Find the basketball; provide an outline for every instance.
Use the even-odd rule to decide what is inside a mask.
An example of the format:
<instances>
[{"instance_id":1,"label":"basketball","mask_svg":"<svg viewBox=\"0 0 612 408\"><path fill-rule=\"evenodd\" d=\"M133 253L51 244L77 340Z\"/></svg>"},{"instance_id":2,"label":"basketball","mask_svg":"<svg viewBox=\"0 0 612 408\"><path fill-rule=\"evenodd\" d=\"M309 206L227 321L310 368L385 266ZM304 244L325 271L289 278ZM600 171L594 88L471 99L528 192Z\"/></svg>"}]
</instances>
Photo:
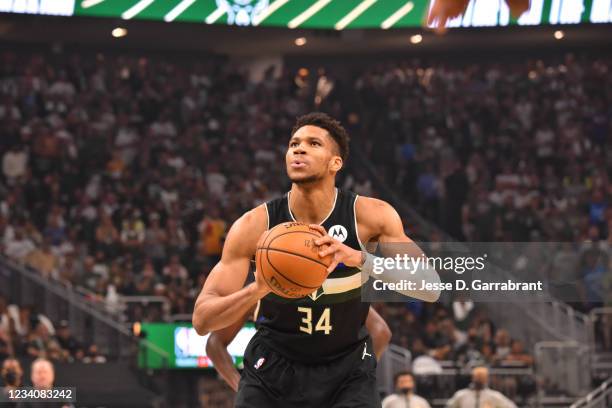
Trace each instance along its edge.
<instances>
[{"instance_id":1,"label":"basketball","mask_svg":"<svg viewBox=\"0 0 612 408\"><path fill-rule=\"evenodd\" d=\"M331 255L321 259L318 254L319 248L314 244L314 240L322 236L318 231L311 229L305 224L297 222L286 222L278 225L265 233L260 239L256 253L256 261L257 269L274 293L284 298L301 298L317 290L327 278L327 269L331 262Z\"/></svg>"}]
</instances>

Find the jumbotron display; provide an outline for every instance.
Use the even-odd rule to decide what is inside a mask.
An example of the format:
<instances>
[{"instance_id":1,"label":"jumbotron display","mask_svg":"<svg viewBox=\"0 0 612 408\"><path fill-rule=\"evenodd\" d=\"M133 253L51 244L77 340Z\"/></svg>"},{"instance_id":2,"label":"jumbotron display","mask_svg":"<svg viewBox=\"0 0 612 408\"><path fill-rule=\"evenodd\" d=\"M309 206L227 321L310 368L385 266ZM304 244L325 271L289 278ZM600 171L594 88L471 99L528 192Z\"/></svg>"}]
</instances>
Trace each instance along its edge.
<instances>
[{"instance_id":1,"label":"jumbotron display","mask_svg":"<svg viewBox=\"0 0 612 408\"><path fill-rule=\"evenodd\" d=\"M210 368L214 366L206 353L206 344L210 335L199 336L190 324L184 323L142 323L141 327L148 341L168 355L168 360L164 363L161 355L142 347L139 354L138 365L142 368L154 369L167 368ZM234 339L227 347L228 353L232 356L235 365L240 367L243 363L244 353L247 345L257 330L252 323L246 323L244 327L239 331Z\"/></svg>"},{"instance_id":2,"label":"jumbotron display","mask_svg":"<svg viewBox=\"0 0 612 408\"><path fill-rule=\"evenodd\" d=\"M156 20L170 22L199 22L207 24L223 24L247 26L269 26L295 28L335 29L376 28L384 29L421 26L429 4L426 0L210 0L0 0L0 12L72 16L86 16ZM449 22L447 27L488 27L492 26L597 23L612 23L612 0L531 0L531 9L517 20L513 20L504 1L488 0L472 0L464 15Z\"/></svg>"}]
</instances>

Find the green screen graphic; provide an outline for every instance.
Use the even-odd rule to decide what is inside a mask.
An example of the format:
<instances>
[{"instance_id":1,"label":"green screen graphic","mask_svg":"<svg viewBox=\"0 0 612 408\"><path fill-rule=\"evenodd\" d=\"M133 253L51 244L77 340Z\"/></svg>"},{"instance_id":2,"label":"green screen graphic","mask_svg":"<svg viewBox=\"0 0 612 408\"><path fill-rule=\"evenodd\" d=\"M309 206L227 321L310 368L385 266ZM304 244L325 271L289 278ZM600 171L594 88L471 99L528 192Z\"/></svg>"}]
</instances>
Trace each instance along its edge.
<instances>
[{"instance_id":1,"label":"green screen graphic","mask_svg":"<svg viewBox=\"0 0 612 408\"><path fill-rule=\"evenodd\" d=\"M139 348L138 367L155 369L166 368L209 368L213 366L212 362L206 354L206 345L209 335L203 336L198 336L190 323L141 323L141 330L146 340L155 347L146 347L142 341ZM245 349L256 330L252 323L247 323L239 332L227 349L237 367L242 367Z\"/></svg>"},{"instance_id":2,"label":"green screen graphic","mask_svg":"<svg viewBox=\"0 0 612 408\"><path fill-rule=\"evenodd\" d=\"M383 29L421 26L429 6L429 0L0 0L0 12L121 18L128 20L133 19L247 26L269 26L293 28L336 29L378 28ZM531 0L531 9L517 20L512 19L504 0L471 0L464 15L449 22L447 27L489 27L515 25L548 25L588 23L612 23L612 0Z\"/></svg>"}]
</instances>

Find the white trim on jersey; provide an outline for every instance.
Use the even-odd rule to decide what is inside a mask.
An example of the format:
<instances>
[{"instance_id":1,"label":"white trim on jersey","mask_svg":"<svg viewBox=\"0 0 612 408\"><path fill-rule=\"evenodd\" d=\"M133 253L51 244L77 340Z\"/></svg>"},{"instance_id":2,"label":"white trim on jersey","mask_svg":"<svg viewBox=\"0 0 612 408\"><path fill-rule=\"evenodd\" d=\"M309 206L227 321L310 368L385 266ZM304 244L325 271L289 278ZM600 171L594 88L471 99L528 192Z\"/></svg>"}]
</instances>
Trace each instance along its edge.
<instances>
[{"instance_id":1,"label":"white trim on jersey","mask_svg":"<svg viewBox=\"0 0 612 408\"><path fill-rule=\"evenodd\" d=\"M357 240L360 246L361 250L366 250L365 246L361 240L359 235L357 218L356 209L356 205L357 199L360 197L356 193L353 205L354 222L355 234L357 238Z\"/></svg>"},{"instance_id":2,"label":"white trim on jersey","mask_svg":"<svg viewBox=\"0 0 612 408\"><path fill-rule=\"evenodd\" d=\"M270 228L270 219L268 207L268 203L264 203L265 211L266 209L267 222L267 226L266 230L269 230Z\"/></svg>"},{"instance_id":3,"label":"white trim on jersey","mask_svg":"<svg viewBox=\"0 0 612 408\"><path fill-rule=\"evenodd\" d=\"M338 196L338 190L339 189L335 188L335 194L333 206L328 214L318 225L321 225L327 221L327 220L332 214L335 209ZM287 205L288 211L291 217L294 222L300 222L295 219L295 218L291 210L290 205L290 192L291 191L287 192Z\"/></svg>"},{"instance_id":4,"label":"white trim on jersey","mask_svg":"<svg viewBox=\"0 0 612 408\"><path fill-rule=\"evenodd\" d=\"M323 294L327 295L336 294L347 292L355 289L361 287L362 283L362 275L360 271L356 273L347 277L337 278L328 278L323 282L322 286L323 290Z\"/></svg>"}]
</instances>

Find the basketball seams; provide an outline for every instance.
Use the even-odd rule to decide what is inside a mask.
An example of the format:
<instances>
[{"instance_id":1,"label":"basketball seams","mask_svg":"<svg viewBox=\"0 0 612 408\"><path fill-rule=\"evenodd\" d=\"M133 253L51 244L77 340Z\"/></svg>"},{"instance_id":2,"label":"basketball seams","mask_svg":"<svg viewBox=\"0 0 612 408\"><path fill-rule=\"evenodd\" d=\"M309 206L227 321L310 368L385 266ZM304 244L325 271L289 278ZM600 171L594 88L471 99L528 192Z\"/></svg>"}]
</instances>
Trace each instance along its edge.
<instances>
[{"instance_id":1,"label":"basketball seams","mask_svg":"<svg viewBox=\"0 0 612 408\"><path fill-rule=\"evenodd\" d=\"M256 249L259 250L274 251L283 253L296 256L316 263L326 268L329 266L321 262L309 257L286 250L277 248L272 248L260 247Z\"/></svg>"},{"instance_id":2,"label":"basketball seams","mask_svg":"<svg viewBox=\"0 0 612 408\"><path fill-rule=\"evenodd\" d=\"M270 248L271 244L277 239L283 236L291 234L299 233L304 234L311 235L317 238L321 238L323 235L313 233L309 231L290 231L283 233L276 236L268 243L265 249L288 253L308 259L321 265L327 268L329 266L313 258L307 257L306 256L285 250L274 248Z\"/></svg>"},{"instance_id":3,"label":"basketball seams","mask_svg":"<svg viewBox=\"0 0 612 408\"><path fill-rule=\"evenodd\" d=\"M262 259L261 254L259 257L260 269L259 271L264 279L264 281L269 288L275 293L276 293L276 290L272 287L268 281L268 278L266 277L262 263Z\"/></svg>"},{"instance_id":4,"label":"basketball seams","mask_svg":"<svg viewBox=\"0 0 612 408\"><path fill-rule=\"evenodd\" d=\"M263 258L264 254L260 251L265 251L266 262L278 276L283 278L288 282L300 288L314 291L321 286L313 287L303 285L289 278L281 272L275 267L270 258L270 250L304 259L317 264L322 267L326 268L329 266L316 259L286 250L278 248L269 248L276 239L286 235L298 233L308 235L318 239L324 235L310 229L306 224L302 224L303 229L283 232L277 235L273 234L274 229L284 224L282 222L266 232L267 235L258 247L256 247L256 252L259 256L259 268L265 281L267 286L278 296L296 299L305 296L293 297L283 293L279 293L271 284L267 275L264 271Z\"/></svg>"},{"instance_id":5,"label":"basketball seams","mask_svg":"<svg viewBox=\"0 0 612 408\"><path fill-rule=\"evenodd\" d=\"M274 251L274 249L270 249L266 250L266 258L270 266L281 276L288 281L297 286L299 286L303 288L316 290L321 286L313 287L307 286L300 283L294 281L286 276L276 268L272 262L269 257L269 251ZM276 251L279 252L284 252L289 254L291 255L298 256L300 255L295 254L285 251ZM308 259L310 258L305 258Z\"/></svg>"}]
</instances>

